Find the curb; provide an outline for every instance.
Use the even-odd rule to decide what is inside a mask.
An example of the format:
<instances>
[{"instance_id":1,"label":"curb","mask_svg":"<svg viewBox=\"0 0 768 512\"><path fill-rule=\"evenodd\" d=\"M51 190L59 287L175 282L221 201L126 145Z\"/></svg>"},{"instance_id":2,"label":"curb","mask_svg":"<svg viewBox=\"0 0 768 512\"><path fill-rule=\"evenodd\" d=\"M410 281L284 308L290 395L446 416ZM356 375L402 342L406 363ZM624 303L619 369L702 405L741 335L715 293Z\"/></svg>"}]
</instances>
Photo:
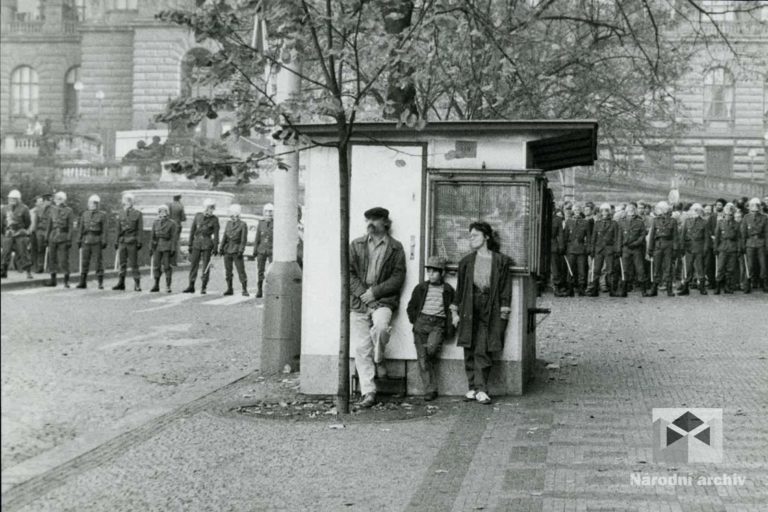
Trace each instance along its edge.
<instances>
[{"instance_id":1,"label":"curb","mask_svg":"<svg viewBox=\"0 0 768 512\"><path fill-rule=\"evenodd\" d=\"M3 281L0 285L0 292L18 290L29 288L41 287L49 278L49 274L44 274L46 277L36 277L30 280L27 279L19 281L7 282ZM104 275L104 279L116 279L120 271L111 270L105 270ZM79 280L79 273L74 273L70 275L70 284L73 288ZM142 276L147 276L151 273L151 269L148 265L140 267L139 271ZM187 262L180 264L174 268L174 272L181 270L188 270L191 265ZM89 272L87 281L96 281L97 278L94 272ZM125 279L129 279L128 274Z\"/></svg>"}]
</instances>

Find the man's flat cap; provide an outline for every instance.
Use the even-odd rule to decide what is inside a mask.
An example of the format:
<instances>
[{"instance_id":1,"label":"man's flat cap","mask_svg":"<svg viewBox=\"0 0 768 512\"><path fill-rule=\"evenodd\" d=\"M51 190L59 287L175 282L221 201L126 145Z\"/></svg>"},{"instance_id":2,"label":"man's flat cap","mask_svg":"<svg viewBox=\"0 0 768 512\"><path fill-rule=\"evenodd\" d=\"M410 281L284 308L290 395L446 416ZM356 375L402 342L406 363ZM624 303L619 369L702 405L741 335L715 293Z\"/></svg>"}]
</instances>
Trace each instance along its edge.
<instances>
[{"instance_id":1,"label":"man's flat cap","mask_svg":"<svg viewBox=\"0 0 768 512\"><path fill-rule=\"evenodd\" d=\"M389 211L382 207L375 207L365 211L364 215L366 219L387 219L389 216Z\"/></svg>"}]
</instances>

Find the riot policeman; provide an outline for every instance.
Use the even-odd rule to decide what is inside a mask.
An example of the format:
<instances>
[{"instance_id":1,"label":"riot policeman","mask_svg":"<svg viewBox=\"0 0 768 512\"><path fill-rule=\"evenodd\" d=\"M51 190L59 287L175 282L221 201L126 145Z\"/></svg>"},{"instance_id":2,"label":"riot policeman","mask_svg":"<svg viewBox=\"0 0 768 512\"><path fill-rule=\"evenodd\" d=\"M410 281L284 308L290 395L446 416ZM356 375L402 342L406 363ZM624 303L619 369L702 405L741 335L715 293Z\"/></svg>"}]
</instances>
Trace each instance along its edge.
<instances>
[{"instance_id":1,"label":"riot policeman","mask_svg":"<svg viewBox=\"0 0 768 512\"><path fill-rule=\"evenodd\" d=\"M134 208L135 197L130 193L124 193L122 200L123 207L118 216L118 236L115 247L118 252L119 266L118 284L111 289L116 290L125 290L125 280L128 264L132 267L135 286L133 291L141 291L140 280L140 272L138 260L138 253L142 246L141 238L143 229L143 216L141 212Z\"/></svg>"},{"instance_id":2,"label":"riot policeman","mask_svg":"<svg viewBox=\"0 0 768 512\"><path fill-rule=\"evenodd\" d=\"M87 275L90 267L91 258L95 260L96 272L99 289L103 289L104 268L103 263L103 251L107 245L106 237L107 231L107 216L105 212L99 209L100 199L98 195L92 195L88 200L88 210L82 213L80 221L80 232L78 246L81 251L81 273L77 288L86 288Z\"/></svg>"},{"instance_id":3,"label":"riot policeman","mask_svg":"<svg viewBox=\"0 0 768 512\"><path fill-rule=\"evenodd\" d=\"M201 294L205 294L209 278L209 267L210 257L218 254L219 235L220 227L218 218L214 215L215 203L212 199L204 199L204 212L196 213L190 229L189 241L191 266L189 276L189 285L182 293L195 293L195 283L199 266L202 260L203 270L201 280Z\"/></svg>"},{"instance_id":4,"label":"riot policeman","mask_svg":"<svg viewBox=\"0 0 768 512\"><path fill-rule=\"evenodd\" d=\"M50 222L48 227L47 236L49 251L50 280L44 282L45 286L55 287L57 283L57 271L64 275L64 287L69 288L70 269L69 264L69 253L73 240L74 213L71 208L66 205L67 195L62 190L54 194L54 204L50 210Z\"/></svg>"},{"instance_id":5,"label":"riot policeman","mask_svg":"<svg viewBox=\"0 0 768 512\"><path fill-rule=\"evenodd\" d=\"M678 295L688 295L690 284L695 273L699 290L702 295L707 295L704 270L704 259L706 254L710 249L711 233L709 229L709 223L704 218L704 211L702 206L697 203L692 205L690 209L695 216L686 219L682 227L681 238L682 249L684 253L683 281L678 291Z\"/></svg>"},{"instance_id":6,"label":"riot policeman","mask_svg":"<svg viewBox=\"0 0 768 512\"><path fill-rule=\"evenodd\" d=\"M2 278L6 278L12 255L16 254L16 267L26 271L27 279L32 279L31 270L31 262L28 251L29 237L29 231L32 221L28 207L21 202L21 193L17 190L12 190L8 195L9 204L3 208L2 216L4 236L2 247L2 268L0 273Z\"/></svg>"}]
</instances>

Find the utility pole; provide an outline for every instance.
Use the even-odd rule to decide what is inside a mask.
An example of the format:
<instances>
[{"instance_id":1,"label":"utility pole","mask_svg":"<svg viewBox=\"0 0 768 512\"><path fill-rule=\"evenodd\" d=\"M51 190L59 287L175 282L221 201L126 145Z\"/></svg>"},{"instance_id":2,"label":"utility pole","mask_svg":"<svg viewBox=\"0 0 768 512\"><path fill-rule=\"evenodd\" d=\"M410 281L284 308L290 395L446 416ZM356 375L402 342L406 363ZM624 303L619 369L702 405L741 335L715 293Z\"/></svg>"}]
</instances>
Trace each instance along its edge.
<instances>
[{"instance_id":1,"label":"utility pole","mask_svg":"<svg viewBox=\"0 0 768 512\"><path fill-rule=\"evenodd\" d=\"M260 364L262 373L280 372L287 363L294 371L300 354L302 273L297 261L298 228L299 162L299 142L281 141L275 145L275 151L287 166L287 170L276 167L274 171L274 219L273 254L274 260L265 276L264 307ZM301 65L298 54L294 52L290 62L281 63L282 67L276 76L277 84L276 100L278 104L289 101L300 93L301 87L300 79Z\"/></svg>"}]
</instances>

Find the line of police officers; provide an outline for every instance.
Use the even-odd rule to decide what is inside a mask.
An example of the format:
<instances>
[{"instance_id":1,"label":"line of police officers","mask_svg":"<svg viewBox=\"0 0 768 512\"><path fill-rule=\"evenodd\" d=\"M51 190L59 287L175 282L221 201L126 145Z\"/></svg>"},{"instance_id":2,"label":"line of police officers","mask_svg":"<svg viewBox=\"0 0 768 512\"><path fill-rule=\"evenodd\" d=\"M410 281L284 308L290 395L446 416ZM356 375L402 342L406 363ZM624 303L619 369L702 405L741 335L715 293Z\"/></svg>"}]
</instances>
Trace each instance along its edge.
<instances>
[{"instance_id":1,"label":"line of police officers","mask_svg":"<svg viewBox=\"0 0 768 512\"><path fill-rule=\"evenodd\" d=\"M51 277L43 284L55 287L61 274L65 288L70 288L70 247L76 243L80 251L79 288L86 288L87 276L92 263L95 269L99 289L103 289L104 268L103 252L107 247L108 218L106 212L100 209L100 198L96 194L89 197L87 210L82 213L79 222L80 230L75 230L75 216L72 209L66 204L67 195L61 191L54 194L52 204L49 195L40 196L32 212L23 204L19 190L12 190L8 196L9 204L3 208L2 278L6 278L13 254L17 268L25 271L28 279L32 279L33 262L38 273L48 271ZM233 295L233 266L237 269L243 296L248 296L244 256L247 242L248 226L241 218L241 206L235 203L229 207L230 219L220 240L220 228L213 199L205 199L203 212L196 214L190 229L190 260L189 285L183 293L194 293L197 276L202 262L201 295L206 293L213 256L223 255L227 288L223 295ZM143 215L134 205L134 195L127 193L122 196L122 207L117 216L116 262L114 267L119 268L118 281L112 290L124 290L127 271L131 267L135 291L141 291L139 260L138 256L142 246ZM154 284L150 292L160 292L160 278L165 274L166 292L171 292L172 270L179 244L180 222L171 218L169 206L161 205L158 210L158 217L153 223L150 239L150 259ZM265 222L260 222L254 252L259 269L258 298L264 294L262 288L266 262L272 260L272 204L264 206ZM35 248L35 262L30 255L30 246ZM175 210L174 217L186 219L182 208L180 217Z\"/></svg>"},{"instance_id":2,"label":"line of police officers","mask_svg":"<svg viewBox=\"0 0 768 512\"><path fill-rule=\"evenodd\" d=\"M583 216L581 205L575 203L569 211L557 210L552 225L552 279L555 296L599 296L601 275L605 277L605 288L612 297L624 297L636 286L643 296L657 296L660 284L665 286L667 296L675 296L672 281L679 277L678 295L688 295L692 286L697 287L702 295L707 295L707 283L716 293L731 293L738 287L740 267L744 272L743 289L746 294L759 287L768 294L768 204L763 205L757 197L747 203L748 211L740 221L735 218L739 212L733 204L719 200L714 213L708 218L701 204L693 204L682 217L675 218L669 203L662 201L656 204L655 215L641 215L633 202L620 209L605 203L600 206L598 215L593 217L590 210ZM714 256L714 276L707 278L706 270L710 254Z\"/></svg>"}]
</instances>

